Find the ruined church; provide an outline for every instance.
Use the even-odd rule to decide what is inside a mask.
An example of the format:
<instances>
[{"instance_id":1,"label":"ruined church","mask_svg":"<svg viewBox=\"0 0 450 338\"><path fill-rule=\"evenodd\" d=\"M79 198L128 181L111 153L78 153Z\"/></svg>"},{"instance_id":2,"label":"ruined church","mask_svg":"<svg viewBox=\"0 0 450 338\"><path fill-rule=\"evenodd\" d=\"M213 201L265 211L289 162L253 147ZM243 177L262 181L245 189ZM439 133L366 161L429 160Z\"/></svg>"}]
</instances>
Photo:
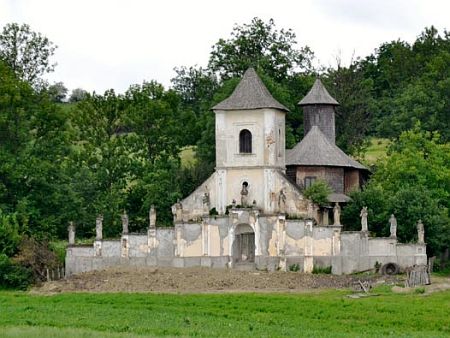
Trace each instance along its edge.
<instances>
[{"instance_id":1,"label":"ruined church","mask_svg":"<svg viewBox=\"0 0 450 338\"><path fill-rule=\"evenodd\" d=\"M128 233L128 216L122 215L123 233L118 240L102 240L102 218L96 220L97 237L93 245L75 245L75 227L69 226L69 245L66 258L66 273L70 274L120 265L149 266L236 268L286 271L294 265L304 272L312 272L314 268L330 268L333 274L342 274L368 270L377 265L389 265L403 269L418 264L426 264L427 259L423 233L423 224L418 223L419 242L404 244L397 242L395 217L391 218L391 236L384 238L369 237L366 207L361 212L361 231L343 231L340 219L341 206L350 200L347 193L361 187L368 175L368 169L347 155L335 145L335 107L339 104L328 92L318 78L310 91L299 103L304 112L304 138L292 149L285 150L285 119L288 109L274 99L254 70L250 68L245 73L232 95L212 108L215 114L216 171L192 193L172 206L174 225L169 228L156 227L156 211L151 207L147 234ZM324 180L333 190L328 197L329 205L321 208L305 198L302 192L318 180Z\"/></svg>"}]
</instances>

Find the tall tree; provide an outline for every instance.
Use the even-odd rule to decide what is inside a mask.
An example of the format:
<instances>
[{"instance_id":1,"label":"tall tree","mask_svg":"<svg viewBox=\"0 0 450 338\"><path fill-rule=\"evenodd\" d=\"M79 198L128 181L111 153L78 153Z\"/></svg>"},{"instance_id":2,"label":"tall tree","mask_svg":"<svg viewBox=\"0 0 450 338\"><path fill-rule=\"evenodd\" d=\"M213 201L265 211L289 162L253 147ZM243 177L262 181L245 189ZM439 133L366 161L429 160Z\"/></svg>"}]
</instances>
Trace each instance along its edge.
<instances>
[{"instance_id":1,"label":"tall tree","mask_svg":"<svg viewBox=\"0 0 450 338\"><path fill-rule=\"evenodd\" d=\"M48 38L37 32L32 31L30 27L26 24L20 25L16 23L11 23L4 26L0 38L0 58L9 65L12 70L16 73L18 77L34 85L37 85L42 75L53 71L56 63L52 63L50 59L53 55L56 47Z\"/></svg>"},{"instance_id":2,"label":"tall tree","mask_svg":"<svg viewBox=\"0 0 450 338\"><path fill-rule=\"evenodd\" d=\"M221 39L214 45L210 55L208 67L210 70L217 73L221 79L227 79L241 76L249 66L253 66L262 70L266 74L272 78L279 81L286 79L288 76L301 71L307 71L312 70L312 65L313 53L307 46L296 49L295 47L297 43L295 34L291 29L285 30L276 30L273 18L267 23L258 18L254 18L250 24L236 25L233 29L230 40Z\"/></svg>"}]
</instances>

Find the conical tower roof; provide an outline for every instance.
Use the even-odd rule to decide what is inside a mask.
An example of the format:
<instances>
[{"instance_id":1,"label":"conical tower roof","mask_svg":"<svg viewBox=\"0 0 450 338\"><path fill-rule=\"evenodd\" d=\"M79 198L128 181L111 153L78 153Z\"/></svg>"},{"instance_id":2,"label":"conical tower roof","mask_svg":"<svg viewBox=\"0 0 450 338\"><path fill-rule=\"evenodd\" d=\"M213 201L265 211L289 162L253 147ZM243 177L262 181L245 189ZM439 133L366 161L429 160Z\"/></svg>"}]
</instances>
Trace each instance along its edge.
<instances>
[{"instance_id":1,"label":"conical tower roof","mask_svg":"<svg viewBox=\"0 0 450 338\"><path fill-rule=\"evenodd\" d=\"M211 109L216 110L245 110L265 108L273 108L285 111L289 111L286 107L274 99L253 68L249 68L244 74L241 80L231 95L226 99L216 105Z\"/></svg>"},{"instance_id":2,"label":"conical tower roof","mask_svg":"<svg viewBox=\"0 0 450 338\"><path fill-rule=\"evenodd\" d=\"M300 142L292 149L286 151L286 165L320 166L325 166L348 167L359 169L368 170L365 166L354 160L347 155L339 148L335 144L331 143L321 131L318 126L312 126L311 129L301 142Z\"/></svg>"},{"instance_id":3,"label":"conical tower roof","mask_svg":"<svg viewBox=\"0 0 450 338\"><path fill-rule=\"evenodd\" d=\"M328 105L339 105L339 103L330 95L325 87L318 77L313 86L306 96L298 103L300 106L309 105L321 104Z\"/></svg>"}]
</instances>

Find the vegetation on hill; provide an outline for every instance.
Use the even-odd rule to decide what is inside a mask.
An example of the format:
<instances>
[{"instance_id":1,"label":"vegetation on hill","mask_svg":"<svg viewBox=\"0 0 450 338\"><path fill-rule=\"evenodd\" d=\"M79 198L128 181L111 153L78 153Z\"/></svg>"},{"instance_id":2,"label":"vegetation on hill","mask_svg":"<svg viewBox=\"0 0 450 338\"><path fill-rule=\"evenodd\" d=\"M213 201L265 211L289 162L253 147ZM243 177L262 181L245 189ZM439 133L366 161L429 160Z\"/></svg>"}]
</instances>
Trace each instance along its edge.
<instances>
[{"instance_id":1,"label":"vegetation on hill","mask_svg":"<svg viewBox=\"0 0 450 338\"><path fill-rule=\"evenodd\" d=\"M366 158L373 163L373 179L362 193L356 195L344 215L351 228L358 224L356 209L367 203L370 209L369 222L377 234L384 235L389 212L398 215L400 239L413 240L416 219L421 218L425 223L429 248L436 253L448 247L449 207L449 175L448 143L450 138L450 34L445 31L441 35L434 27L426 28L413 43L398 40L384 43L371 55L354 61L348 66L313 69L314 53L306 46L298 46L295 34L291 30L277 29L273 21L265 22L255 17L250 23L234 27L231 36L214 43L207 67L178 67L170 90L154 81L132 86L122 95L109 90L102 94L90 94L78 89L72 96L71 104L61 103L68 91L61 82L50 86L42 80L42 75L53 70L54 44L26 25L8 24L0 35L0 212L0 248L9 248L1 253L9 259L19 253L21 239L31 237L43 243L48 239L65 238L68 221L75 221L78 236L89 237L93 235L96 214L104 214L106 236L116 236L120 231L119 215L125 208L130 216L131 231L140 231L147 227L150 204L156 205L159 226L172 224L170 206L179 198L188 194L213 172L215 159L214 115L209 108L230 95L247 67L254 66L274 97L288 108L286 132L287 147L291 147L303 137L302 112L296 103L307 93L319 73L332 95L340 102L337 113L337 144L345 151L357 156L362 155L373 137L389 140L389 150L386 158ZM195 145L195 161L186 162L188 150ZM29 57L17 59L14 48L28 52ZM12 242L7 234L14 234Z\"/></svg>"}]
</instances>

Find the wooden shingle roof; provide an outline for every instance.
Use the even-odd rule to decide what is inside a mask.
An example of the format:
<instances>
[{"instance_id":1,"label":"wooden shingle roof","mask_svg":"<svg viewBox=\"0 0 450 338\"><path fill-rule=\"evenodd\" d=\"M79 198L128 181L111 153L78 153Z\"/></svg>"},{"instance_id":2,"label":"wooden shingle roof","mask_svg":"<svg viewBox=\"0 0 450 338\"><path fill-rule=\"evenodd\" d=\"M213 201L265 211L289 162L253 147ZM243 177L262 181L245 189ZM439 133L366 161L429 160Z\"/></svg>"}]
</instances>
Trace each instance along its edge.
<instances>
[{"instance_id":1,"label":"wooden shingle roof","mask_svg":"<svg viewBox=\"0 0 450 338\"><path fill-rule=\"evenodd\" d=\"M249 68L244 74L241 80L231 95L226 99L216 105L211 109L216 110L243 110L267 108L275 108L284 111L289 111L286 107L274 99L253 68Z\"/></svg>"},{"instance_id":2,"label":"wooden shingle roof","mask_svg":"<svg viewBox=\"0 0 450 338\"><path fill-rule=\"evenodd\" d=\"M330 105L339 105L339 103L330 95L325 87L322 83L318 77L313 86L306 96L297 104L301 106L308 105L323 104Z\"/></svg>"},{"instance_id":3,"label":"wooden shingle roof","mask_svg":"<svg viewBox=\"0 0 450 338\"><path fill-rule=\"evenodd\" d=\"M347 155L339 148L334 144L330 142L317 126L312 126L312 127L306 136L292 149L286 151L286 165L323 166L328 166L347 167L368 170L365 166L354 160Z\"/></svg>"}]
</instances>

